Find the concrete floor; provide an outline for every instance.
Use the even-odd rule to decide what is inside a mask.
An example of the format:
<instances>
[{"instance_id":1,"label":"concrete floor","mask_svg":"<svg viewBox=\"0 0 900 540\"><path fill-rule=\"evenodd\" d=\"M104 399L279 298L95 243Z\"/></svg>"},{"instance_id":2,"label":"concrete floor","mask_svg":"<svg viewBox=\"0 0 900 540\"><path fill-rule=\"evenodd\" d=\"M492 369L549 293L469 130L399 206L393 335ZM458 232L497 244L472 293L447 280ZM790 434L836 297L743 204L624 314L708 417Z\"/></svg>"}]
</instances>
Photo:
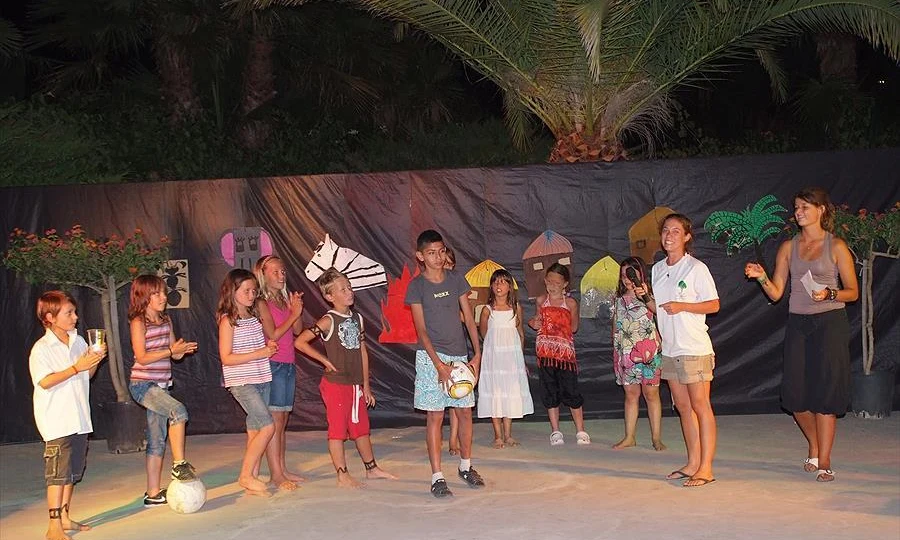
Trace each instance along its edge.
<instances>
[{"instance_id":1,"label":"concrete floor","mask_svg":"<svg viewBox=\"0 0 900 540\"><path fill-rule=\"evenodd\" d=\"M143 454L109 455L105 441L92 441L85 480L77 486L72 508L74 517L93 525L93 531L72 534L76 540L245 539L262 540L363 538L367 540L424 539L719 539L900 539L900 414L881 421L841 418L833 460L836 482L820 484L801 469L807 446L788 415L719 416L719 446L716 461L717 483L689 490L662 476L683 464L684 451L676 418L663 418L665 452L652 451L645 418L639 425L639 447L620 451L609 449L621 436L621 421L597 420L586 423L594 444L588 447L575 446L572 423L565 424L566 446L549 447L547 424L518 422L513 427L522 447L497 450L490 447L493 436L489 423L475 425L474 464L488 482L483 490L468 490L455 475L456 459L445 455L444 470L455 498L437 501L429 493L430 471L426 457L423 427L375 430L373 440L380 466L402 477L396 481L373 481L360 491L336 488L323 432L288 433L288 465L308 478L300 489L263 498L244 495L235 482L245 438L242 434L189 436L187 453L209 489L207 503L197 514L178 515L166 507L143 509L140 499L144 489ZM0 446L0 539L41 539L47 525L40 444ZM362 465L349 442L347 446L351 475L365 476Z\"/></svg>"}]
</instances>

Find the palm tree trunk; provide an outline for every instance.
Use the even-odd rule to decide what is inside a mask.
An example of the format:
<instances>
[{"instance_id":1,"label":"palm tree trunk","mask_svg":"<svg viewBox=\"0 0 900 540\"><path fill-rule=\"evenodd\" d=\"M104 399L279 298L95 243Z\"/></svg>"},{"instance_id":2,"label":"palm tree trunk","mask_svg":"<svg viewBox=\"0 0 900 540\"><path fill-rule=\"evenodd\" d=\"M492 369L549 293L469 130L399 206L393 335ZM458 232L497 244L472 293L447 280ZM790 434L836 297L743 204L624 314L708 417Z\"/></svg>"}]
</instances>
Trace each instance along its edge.
<instances>
[{"instance_id":1,"label":"palm tree trunk","mask_svg":"<svg viewBox=\"0 0 900 540\"><path fill-rule=\"evenodd\" d=\"M202 106L195 89L192 68L192 62L188 54L179 45L169 42L164 36L155 40L154 53L157 71L162 83L162 94L168 105L170 124L175 125L198 118L202 112Z\"/></svg>"},{"instance_id":2,"label":"palm tree trunk","mask_svg":"<svg viewBox=\"0 0 900 540\"><path fill-rule=\"evenodd\" d=\"M820 34L816 36L817 54L819 59L820 75L822 81L840 79L855 85L857 79L857 38L851 34L832 33L828 34Z\"/></svg>"},{"instance_id":3,"label":"palm tree trunk","mask_svg":"<svg viewBox=\"0 0 900 540\"><path fill-rule=\"evenodd\" d=\"M609 162L627 159L627 153L620 141L614 140L606 140L602 133L587 135L581 130L577 130L571 133L558 138L552 149L548 159L548 163L562 163L593 162L600 161Z\"/></svg>"},{"instance_id":4,"label":"palm tree trunk","mask_svg":"<svg viewBox=\"0 0 900 540\"><path fill-rule=\"evenodd\" d=\"M271 100L276 95L273 56L274 45L271 38L259 29L255 29L249 44L247 59L243 75L243 92L240 110L242 118L238 133L238 139L241 146L246 149L253 150L261 148L267 141L272 131L271 122L266 118L250 117L252 113Z\"/></svg>"}]
</instances>

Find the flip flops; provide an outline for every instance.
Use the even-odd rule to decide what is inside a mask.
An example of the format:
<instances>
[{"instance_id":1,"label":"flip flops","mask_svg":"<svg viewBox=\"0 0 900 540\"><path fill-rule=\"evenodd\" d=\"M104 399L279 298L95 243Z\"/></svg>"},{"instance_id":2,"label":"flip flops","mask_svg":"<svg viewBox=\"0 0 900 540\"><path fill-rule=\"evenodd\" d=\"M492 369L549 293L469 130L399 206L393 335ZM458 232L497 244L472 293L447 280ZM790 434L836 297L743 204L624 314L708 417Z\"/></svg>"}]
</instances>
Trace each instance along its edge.
<instances>
[{"instance_id":1,"label":"flip flops","mask_svg":"<svg viewBox=\"0 0 900 540\"><path fill-rule=\"evenodd\" d=\"M833 470L829 469L818 469L816 472L816 482L831 482L835 480L835 474Z\"/></svg>"},{"instance_id":2,"label":"flip flops","mask_svg":"<svg viewBox=\"0 0 900 540\"><path fill-rule=\"evenodd\" d=\"M688 479L692 476L687 474L680 470L676 470L666 475L666 480L679 480Z\"/></svg>"},{"instance_id":3,"label":"flip flops","mask_svg":"<svg viewBox=\"0 0 900 540\"><path fill-rule=\"evenodd\" d=\"M712 483L716 481L716 478L707 479L709 478L691 477L681 486L688 488L705 486ZM697 482L695 483L688 483L690 482Z\"/></svg>"}]
</instances>

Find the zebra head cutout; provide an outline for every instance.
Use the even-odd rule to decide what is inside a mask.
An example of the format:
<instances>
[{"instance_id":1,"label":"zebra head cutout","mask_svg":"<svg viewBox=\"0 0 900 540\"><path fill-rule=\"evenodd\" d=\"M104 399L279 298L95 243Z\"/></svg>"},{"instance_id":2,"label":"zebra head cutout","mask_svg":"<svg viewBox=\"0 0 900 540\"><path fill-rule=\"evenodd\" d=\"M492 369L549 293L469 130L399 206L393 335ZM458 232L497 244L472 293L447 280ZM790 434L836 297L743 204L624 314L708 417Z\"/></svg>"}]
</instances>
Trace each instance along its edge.
<instances>
[{"instance_id":1,"label":"zebra head cutout","mask_svg":"<svg viewBox=\"0 0 900 540\"><path fill-rule=\"evenodd\" d=\"M379 263L351 249L338 246L331 240L330 235L326 233L324 240L318 244L312 257L305 269L305 275L312 281L318 279L328 268L333 267L347 276L354 291L386 285L386 277L384 267Z\"/></svg>"}]
</instances>

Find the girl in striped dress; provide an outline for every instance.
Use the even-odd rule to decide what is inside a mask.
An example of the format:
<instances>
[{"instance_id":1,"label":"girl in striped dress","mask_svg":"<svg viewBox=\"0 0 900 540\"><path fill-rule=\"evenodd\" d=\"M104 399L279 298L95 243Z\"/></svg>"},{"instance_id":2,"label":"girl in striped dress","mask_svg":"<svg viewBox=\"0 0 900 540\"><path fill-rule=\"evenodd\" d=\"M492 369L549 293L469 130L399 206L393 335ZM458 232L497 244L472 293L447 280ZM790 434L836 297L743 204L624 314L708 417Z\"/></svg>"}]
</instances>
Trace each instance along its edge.
<instances>
[{"instance_id":1,"label":"girl in striped dress","mask_svg":"<svg viewBox=\"0 0 900 540\"><path fill-rule=\"evenodd\" d=\"M251 272L241 269L234 269L228 273L221 286L216 315L218 326L219 353L223 368L225 386L247 414L246 422L248 441L242 462L238 482L250 494L268 494L266 483L260 480L254 472L274 433L273 419L268 409L270 386L272 378L269 359L278 349L277 342L267 341L256 308L258 285L256 278Z\"/></svg>"},{"instance_id":2,"label":"girl in striped dress","mask_svg":"<svg viewBox=\"0 0 900 540\"><path fill-rule=\"evenodd\" d=\"M172 448L173 462L170 478L184 481L195 479L195 469L185 458L185 430L188 414L184 405L169 394L172 383L171 360L180 360L197 349L197 343L176 339L171 321L165 313L167 303L166 284L160 277L153 275L141 275L132 282L128 317L130 321L130 334L134 357L129 388L134 400L147 409L146 453L147 490L144 495L143 504L148 507L166 504L166 490L160 488L167 434Z\"/></svg>"}]
</instances>

